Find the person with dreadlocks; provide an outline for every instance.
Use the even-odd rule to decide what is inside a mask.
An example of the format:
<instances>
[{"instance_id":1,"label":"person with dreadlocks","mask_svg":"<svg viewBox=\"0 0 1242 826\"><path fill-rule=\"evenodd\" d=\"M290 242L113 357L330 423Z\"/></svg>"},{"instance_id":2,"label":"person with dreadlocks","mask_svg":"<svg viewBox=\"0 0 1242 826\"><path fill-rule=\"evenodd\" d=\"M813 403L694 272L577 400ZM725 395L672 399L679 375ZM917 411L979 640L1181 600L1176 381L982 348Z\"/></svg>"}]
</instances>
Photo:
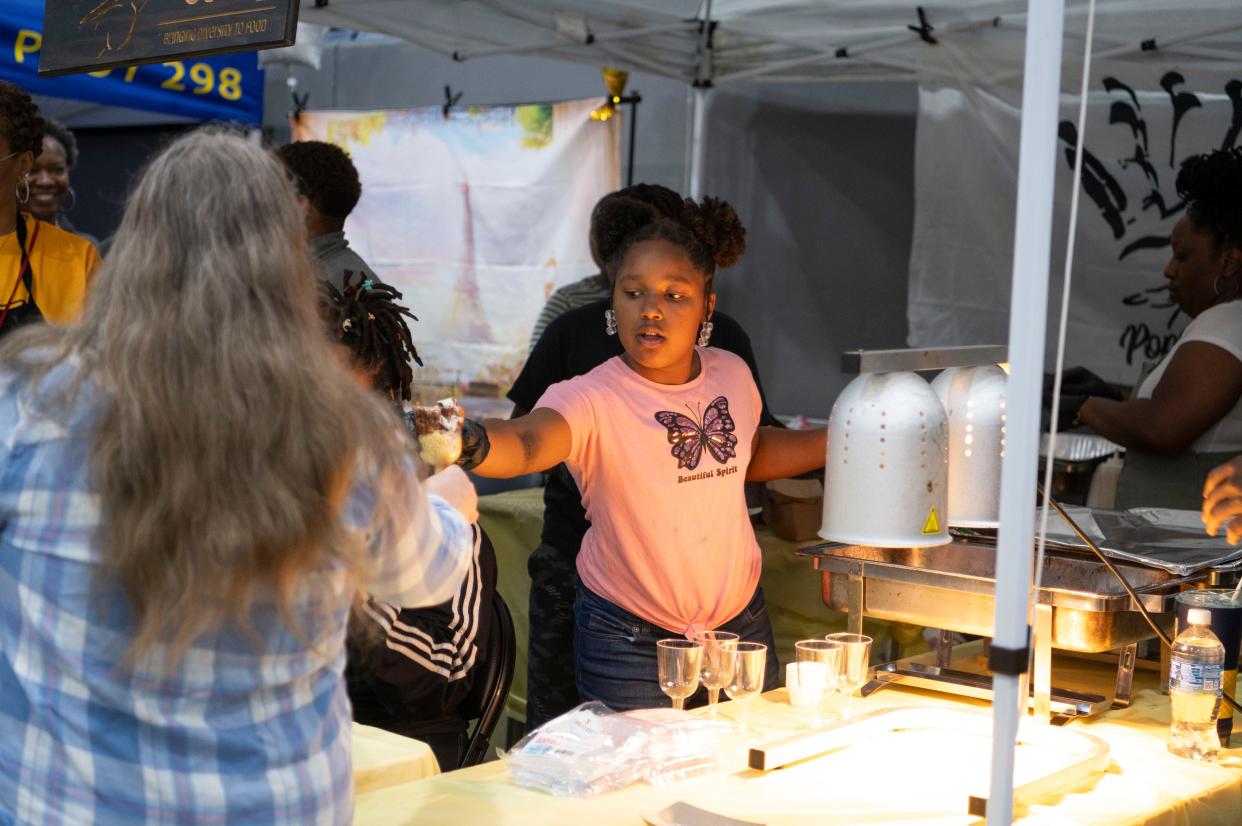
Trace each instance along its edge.
<instances>
[{"instance_id":1,"label":"person with dreadlocks","mask_svg":"<svg viewBox=\"0 0 1242 826\"><path fill-rule=\"evenodd\" d=\"M345 270L341 290L328 280L321 281L321 306L331 338L348 349L353 367L367 374L376 389L398 404L412 400L412 360L419 365L423 363L416 350L406 318L417 321L417 317L397 302L403 294L391 286L367 278L362 274Z\"/></svg>"},{"instance_id":2,"label":"person with dreadlocks","mask_svg":"<svg viewBox=\"0 0 1242 826\"><path fill-rule=\"evenodd\" d=\"M81 314L88 282L100 262L96 248L87 240L31 215L32 177L36 160L44 150L45 123L29 94L14 84L0 80L0 336L24 324L44 320L60 323L72 322Z\"/></svg>"},{"instance_id":3,"label":"person with dreadlocks","mask_svg":"<svg viewBox=\"0 0 1242 826\"><path fill-rule=\"evenodd\" d=\"M467 718L476 716L479 709L470 709L478 666L489 650L495 623L492 607L497 578L495 551L485 534L474 524L473 556L465 579L452 598L431 607L407 608L369 597L356 615L349 637L346 679L355 721L428 742L444 770L458 767L467 746ZM379 393L399 406L412 398L411 359L421 366L406 319L418 320L400 301L402 294L394 288L346 271L341 290L328 281L321 282L320 305L330 338L346 348L352 369ZM455 504L472 523L477 520L477 498L461 470L454 466L425 480L428 491Z\"/></svg>"},{"instance_id":4,"label":"person with dreadlocks","mask_svg":"<svg viewBox=\"0 0 1242 826\"><path fill-rule=\"evenodd\" d=\"M298 199L303 211L312 257L323 278L342 290L346 271L362 276L362 280L380 281L374 272L350 246L344 232L344 223L360 200L362 189L357 169L346 152L333 144L319 141L303 141L288 144L277 149L276 155L292 175L299 194Z\"/></svg>"},{"instance_id":5,"label":"person with dreadlocks","mask_svg":"<svg viewBox=\"0 0 1242 826\"><path fill-rule=\"evenodd\" d=\"M1170 298L1192 319L1176 345L1140 383L1133 399L1119 402L1096 393L1063 396L1059 418L1062 425L1082 424L1127 449L1124 469L1118 483L1116 507L1122 509L1145 506L1200 510L1205 477L1215 467L1242 451L1242 300L1242 187L1242 148L1220 150L1188 159L1179 172L1175 185L1186 206L1186 212L1171 230L1171 255L1163 273L1168 280Z\"/></svg>"}]
</instances>

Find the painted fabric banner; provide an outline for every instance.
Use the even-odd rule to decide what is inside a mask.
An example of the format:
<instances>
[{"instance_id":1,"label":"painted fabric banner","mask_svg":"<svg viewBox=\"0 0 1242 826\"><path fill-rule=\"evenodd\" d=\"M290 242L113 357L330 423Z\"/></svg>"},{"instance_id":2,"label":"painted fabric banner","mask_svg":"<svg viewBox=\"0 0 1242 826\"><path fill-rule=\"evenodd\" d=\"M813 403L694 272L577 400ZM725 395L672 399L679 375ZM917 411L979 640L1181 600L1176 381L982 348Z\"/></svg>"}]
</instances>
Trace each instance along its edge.
<instances>
[{"instance_id":1,"label":"painted fabric banner","mask_svg":"<svg viewBox=\"0 0 1242 826\"><path fill-rule=\"evenodd\" d=\"M1188 320L1169 297L1163 270L1170 254L1169 233L1186 208L1174 189L1177 172L1186 157L1235 144L1242 124L1242 72L1232 65L1174 64L1156 54L1131 60L1095 62L1091 71L1084 160L1067 334L1066 366L1084 365L1114 383L1134 384L1143 365L1167 354ZM1018 163L1022 48L1021 33L985 33L943 40L921 66L916 152L916 212L910 267L908 314L912 347L1007 342ZM1067 59L1063 71L1046 368L1053 368L1069 217L1081 64ZM1066 52L1081 51L1080 40L1067 39Z\"/></svg>"},{"instance_id":2,"label":"painted fabric banner","mask_svg":"<svg viewBox=\"0 0 1242 826\"><path fill-rule=\"evenodd\" d=\"M596 200L619 187L619 118L601 124L588 116L601 99L550 104L461 107L444 116L441 106L369 112L325 111L304 113L293 125L294 140L325 140L349 151L362 179L364 195L345 225L349 242L385 281L396 287L419 320L410 327L425 368L416 372L416 382L511 384L525 359L531 327L553 289L596 272L588 247L589 214Z\"/></svg>"}]
</instances>

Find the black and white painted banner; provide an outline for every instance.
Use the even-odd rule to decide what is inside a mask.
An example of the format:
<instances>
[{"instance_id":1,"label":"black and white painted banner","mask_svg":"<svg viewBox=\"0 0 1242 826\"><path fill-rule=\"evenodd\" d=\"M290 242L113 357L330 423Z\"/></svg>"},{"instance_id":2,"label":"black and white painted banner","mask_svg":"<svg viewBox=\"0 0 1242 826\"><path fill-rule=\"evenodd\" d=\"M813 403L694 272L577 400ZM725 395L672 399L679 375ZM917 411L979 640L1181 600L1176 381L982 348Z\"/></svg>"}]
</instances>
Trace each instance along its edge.
<instances>
[{"instance_id":1,"label":"black and white painted banner","mask_svg":"<svg viewBox=\"0 0 1242 826\"><path fill-rule=\"evenodd\" d=\"M1158 359L1170 349L1188 319L1169 299L1163 269L1169 257L1169 233L1186 208L1174 189L1180 162L1192 155L1236 144L1242 125L1242 64L1179 65L1157 56L1140 55L1133 61L1103 61L1092 66L1073 280L1068 323L1066 365L1085 365L1111 381L1133 384L1143 363ZM997 54L1000 45L958 41L934 50L920 77L920 105L916 151L916 205L909 288L910 343L915 346L1004 343L1007 339L1018 159L1021 71L994 69L999 65L1013 66L1014 56ZM1063 71L1061 107L1046 367L1051 370L1069 216L1081 66L1068 60Z\"/></svg>"}]
</instances>

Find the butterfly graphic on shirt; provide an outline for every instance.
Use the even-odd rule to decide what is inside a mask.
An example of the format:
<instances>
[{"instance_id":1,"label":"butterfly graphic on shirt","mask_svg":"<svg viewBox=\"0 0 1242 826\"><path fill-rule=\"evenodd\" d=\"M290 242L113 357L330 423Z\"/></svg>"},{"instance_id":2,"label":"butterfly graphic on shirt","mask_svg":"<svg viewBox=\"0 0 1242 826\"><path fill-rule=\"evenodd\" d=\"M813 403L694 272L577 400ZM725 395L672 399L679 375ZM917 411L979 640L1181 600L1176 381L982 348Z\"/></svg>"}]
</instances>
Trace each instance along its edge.
<instances>
[{"instance_id":1,"label":"butterfly graphic on shirt","mask_svg":"<svg viewBox=\"0 0 1242 826\"><path fill-rule=\"evenodd\" d=\"M726 464L729 458L736 456L737 437L733 433L735 425L728 408L728 399L718 395L699 416L687 406L690 416L671 411L660 411L655 414L656 420L667 429L667 440L672 446L671 453L678 461L678 469L695 469L700 463L704 448L721 464Z\"/></svg>"}]
</instances>

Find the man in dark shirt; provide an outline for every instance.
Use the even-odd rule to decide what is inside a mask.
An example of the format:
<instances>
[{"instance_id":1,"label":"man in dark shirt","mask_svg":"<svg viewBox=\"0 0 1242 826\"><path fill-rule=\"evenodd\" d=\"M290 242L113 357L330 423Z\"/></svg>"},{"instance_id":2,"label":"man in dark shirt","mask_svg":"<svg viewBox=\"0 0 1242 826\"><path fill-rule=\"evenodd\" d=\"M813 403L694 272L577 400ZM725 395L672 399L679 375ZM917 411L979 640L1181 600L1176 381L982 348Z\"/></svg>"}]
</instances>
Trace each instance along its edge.
<instances>
[{"instance_id":1,"label":"man in dark shirt","mask_svg":"<svg viewBox=\"0 0 1242 826\"><path fill-rule=\"evenodd\" d=\"M573 669L573 607L577 589L576 557L588 525L580 493L563 463L548 472L544 496L545 510L541 542L527 562L531 581L529 610L531 635L528 648L527 729L531 729L573 708L579 701ZM568 311L551 322L531 352L522 371L507 396L515 403L515 417L531 410L550 385L585 373L624 351L618 337L606 334L604 313L611 303L606 299ZM738 323L719 310L712 315L713 329L709 345L733 352L747 361L763 401L761 425L781 426L768 409L749 339ZM669 194L680 204L680 197L665 188L637 185L614 195L627 195L643 187Z\"/></svg>"},{"instance_id":2,"label":"man in dark shirt","mask_svg":"<svg viewBox=\"0 0 1242 826\"><path fill-rule=\"evenodd\" d=\"M276 150L276 155L294 176L304 214L311 255L320 272L320 277L341 291L346 271L354 273L356 282L380 280L366 263L350 246L344 232L344 223L360 199L362 190L358 172L347 152L332 144L318 141L302 141L285 145Z\"/></svg>"}]
</instances>

